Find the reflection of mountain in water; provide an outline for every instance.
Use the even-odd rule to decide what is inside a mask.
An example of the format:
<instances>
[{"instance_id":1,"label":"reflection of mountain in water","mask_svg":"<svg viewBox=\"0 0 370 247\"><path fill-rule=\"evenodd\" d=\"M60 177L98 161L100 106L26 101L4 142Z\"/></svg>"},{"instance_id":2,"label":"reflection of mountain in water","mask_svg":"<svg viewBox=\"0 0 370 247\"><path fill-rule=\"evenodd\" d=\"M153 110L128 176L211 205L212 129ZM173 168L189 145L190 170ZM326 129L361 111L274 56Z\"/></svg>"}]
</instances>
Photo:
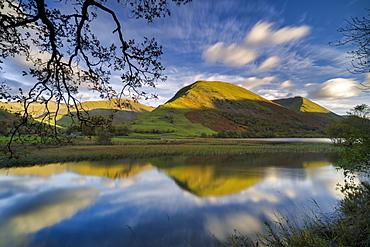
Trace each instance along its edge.
<instances>
[{"instance_id":1,"label":"reflection of mountain in water","mask_svg":"<svg viewBox=\"0 0 370 247\"><path fill-rule=\"evenodd\" d=\"M132 177L144 171L152 168L152 165L149 163L144 164L130 161L123 162L122 160L120 161L111 161L89 162L85 162L71 163L68 167L71 171L75 172L81 175L85 175L102 176L107 177L112 179Z\"/></svg>"},{"instance_id":2,"label":"reflection of mountain in water","mask_svg":"<svg viewBox=\"0 0 370 247\"><path fill-rule=\"evenodd\" d=\"M327 166L333 158L324 153L279 153L277 154L251 154L240 156L222 156L204 157L198 156L186 157L182 156L153 158L137 160L111 160L95 162L75 162L60 164L52 164L44 166L38 166L22 168L12 168L0 170L0 174L6 174L18 176L38 176L45 177L69 171L88 176L103 176L112 179L132 177L155 166L166 173L169 176L184 190L201 197L212 196L222 196L239 192L248 188L261 181L266 175L266 169L271 167L292 168L305 168L307 172L303 176L311 176L313 172L306 169Z\"/></svg>"},{"instance_id":3,"label":"reflection of mountain in water","mask_svg":"<svg viewBox=\"0 0 370 247\"><path fill-rule=\"evenodd\" d=\"M183 158L173 157L159 158L152 161L154 165L158 167L168 175L173 178L176 183L183 189L190 192L195 195L204 197L209 196L221 196L236 193L246 189L261 181L266 175L264 171L270 167L309 168L322 167L330 164L330 159L329 154L319 153L306 153L304 154L251 154L240 156L193 157ZM309 171L306 176L312 175Z\"/></svg>"},{"instance_id":4,"label":"reflection of mountain in water","mask_svg":"<svg viewBox=\"0 0 370 247\"><path fill-rule=\"evenodd\" d=\"M165 172L172 177L177 184L183 189L188 191L195 195L203 197L210 196L221 196L236 193L254 185L259 182L263 178L260 176L256 176L253 174L248 177L244 176L223 176L217 175L217 170L214 166L202 167L193 166L189 167L183 167L166 169Z\"/></svg>"},{"instance_id":5,"label":"reflection of mountain in water","mask_svg":"<svg viewBox=\"0 0 370 247\"><path fill-rule=\"evenodd\" d=\"M59 174L64 173L68 171L74 172L81 175L90 176L96 176L107 177L113 179L120 178L124 178L134 176L145 170L152 168L151 164L141 164L130 161L114 160L109 161L89 162L90 161L76 162L51 164L42 166L24 167L17 167L4 169L0 169L0 174L4 174L18 176L30 176L47 177L55 174Z\"/></svg>"}]
</instances>

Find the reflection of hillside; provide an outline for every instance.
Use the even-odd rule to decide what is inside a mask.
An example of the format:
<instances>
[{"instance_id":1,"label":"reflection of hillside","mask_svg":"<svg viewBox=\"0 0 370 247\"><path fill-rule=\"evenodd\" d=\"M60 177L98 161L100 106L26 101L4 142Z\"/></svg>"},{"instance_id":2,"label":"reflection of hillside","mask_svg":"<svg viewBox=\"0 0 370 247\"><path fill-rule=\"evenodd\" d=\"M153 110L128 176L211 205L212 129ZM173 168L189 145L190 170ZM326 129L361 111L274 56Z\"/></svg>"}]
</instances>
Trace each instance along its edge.
<instances>
[{"instance_id":1,"label":"reflection of hillside","mask_svg":"<svg viewBox=\"0 0 370 247\"><path fill-rule=\"evenodd\" d=\"M68 165L68 169L81 175L85 175L102 176L107 177L112 179L121 178L131 177L136 175L145 170L152 168L152 164L148 164L142 165L137 163L129 164L131 163L117 164L110 164L113 162L97 162L95 163L86 161L86 162L71 163Z\"/></svg>"},{"instance_id":2,"label":"reflection of hillside","mask_svg":"<svg viewBox=\"0 0 370 247\"><path fill-rule=\"evenodd\" d=\"M43 166L22 167L15 167L3 169L0 169L0 174L15 176L29 176L46 177L53 176L51 175L63 173L67 171L67 165L65 164L55 163L57 164L51 164Z\"/></svg>"},{"instance_id":3,"label":"reflection of hillside","mask_svg":"<svg viewBox=\"0 0 370 247\"><path fill-rule=\"evenodd\" d=\"M267 174L266 169L271 167L302 168L307 168L302 176L310 176L314 173L319 172L312 168L323 167L328 165L336 158L329 156L332 154L318 153L277 153L275 154L251 154L236 156L223 156L203 157L199 156L185 157L184 156L151 158L138 160L114 160L94 162L74 162L62 164L52 164L44 166L38 166L22 168L18 168L0 169L0 174L5 174L17 176L38 176L45 177L69 171L88 176L103 176L113 179L131 177L136 175L143 171L150 169L154 166L165 172L183 189L199 196L221 196L236 193L248 188L262 180Z\"/></svg>"},{"instance_id":4,"label":"reflection of hillside","mask_svg":"<svg viewBox=\"0 0 370 247\"><path fill-rule=\"evenodd\" d=\"M331 163L328 161L306 161L308 162L304 162L303 165L304 168L315 168L328 166Z\"/></svg>"},{"instance_id":5,"label":"reflection of hillside","mask_svg":"<svg viewBox=\"0 0 370 247\"><path fill-rule=\"evenodd\" d=\"M19 167L3 169L0 169L0 174L4 174L16 176L32 176L45 177L70 171L77 173L81 175L90 176L102 176L107 177L112 179L119 178L124 178L134 176L143 171L151 168L152 166L150 164L146 164L132 163L128 162L122 163L122 161L96 162L82 161L84 162L73 162L61 164L51 164L43 166L23 167Z\"/></svg>"},{"instance_id":6,"label":"reflection of hillside","mask_svg":"<svg viewBox=\"0 0 370 247\"><path fill-rule=\"evenodd\" d=\"M182 166L184 167L165 168L164 171L173 178L178 185L184 189L196 195L204 197L207 196L221 196L236 193L245 189L255 184L261 180L261 176L252 173L250 176L228 175L224 176L217 171L217 166Z\"/></svg>"},{"instance_id":7,"label":"reflection of hillside","mask_svg":"<svg viewBox=\"0 0 370 247\"><path fill-rule=\"evenodd\" d=\"M287 154L280 153L278 154L251 154L240 156L223 156L205 157L195 156L186 158L184 157L170 157L153 159L152 164L158 167L174 179L174 180L181 188L194 194L202 197L211 196L221 196L236 193L246 189L261 181L267 175L265 169L271 167L308 168L324 167L330 164L330 159L329 154L319 153L301 153ZM305 176L309 176L308 172Z\"/></svg>"},{"instance_id":8,"label":"reflection of hillside","mask_svg":"<svg viewBox=\"0 0 370 247\"><path fill-rule=\"evenodd\" d=\"M167 174L172 177L177 184L183 189L190 192L195 195L204 197L209 196L221 196L239 192L257 183L262 179L262 175L256 171L256 167L240 165L237 161L238 157L226 156L219 156L209 157L193 156L188 158L182 157L178 157L166 158L152 162Z\"/></svg>"}]
</instances>

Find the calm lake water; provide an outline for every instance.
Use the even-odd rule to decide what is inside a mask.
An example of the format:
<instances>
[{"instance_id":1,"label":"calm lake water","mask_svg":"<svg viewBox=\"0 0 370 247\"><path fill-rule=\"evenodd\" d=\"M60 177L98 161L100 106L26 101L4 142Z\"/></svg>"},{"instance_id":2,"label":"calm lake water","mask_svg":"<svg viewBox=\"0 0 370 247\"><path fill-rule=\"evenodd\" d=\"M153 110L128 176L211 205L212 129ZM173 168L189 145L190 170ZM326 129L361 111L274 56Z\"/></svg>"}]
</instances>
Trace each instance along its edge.
<instances>
[{"instance_id":1,"label":"calm lake water","mask_svg":"<svg viewBox=\"0 0 370 247\"><path fill-rule=\"evenodd\" d=\"M312 203L315 199L323 213L331 213L341 194L336 188L336 183L343 183L342 173L336 171L332 164L335 158L332 154L318 153L304 154L266 154L238 156L196 157L172 157L131 160L123 160L54 164L24 168L0 169L0 246L7 246L183 246L214 246L213 239L224 239L236 229L241 233L250 234L264 229L263 221L273 220L281 214L295 219L299 214L307 214L318 208Z\"/></svg>"}]
</instances>

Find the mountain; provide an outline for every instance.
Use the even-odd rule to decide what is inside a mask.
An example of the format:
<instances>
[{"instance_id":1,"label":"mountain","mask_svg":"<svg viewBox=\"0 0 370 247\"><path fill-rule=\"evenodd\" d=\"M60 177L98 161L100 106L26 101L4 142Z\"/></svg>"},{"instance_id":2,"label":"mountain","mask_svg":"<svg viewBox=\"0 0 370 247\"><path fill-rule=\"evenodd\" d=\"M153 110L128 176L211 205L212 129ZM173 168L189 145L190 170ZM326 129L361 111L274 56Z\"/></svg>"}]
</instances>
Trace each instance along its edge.
<instances>
[{"instance_id":1,"label":"mountain","mask_svg":"<svg viewBox=\"0 0 370 247\"><path fill-rule=\"evenodd\" d=\"M179 90L174 97L151 112L138 117L130 121L133 130L137 132L173 132L178 134L199 135L200 133L213 134L219 132L228 132L229 138L231 133L242 133L242 137L318 136L323 134L323 131L327 124L325 118L318 115L314 117L297 112L260 96L244 88L229 83L216 81L198 81Z\"/></svg>"},{"instance_id":2,"label":"mountain","mask_svg":"<svg viewBox=\"0 0 370 247\"><path fill-rule=\"evenodd\" d=\"M297 96L298 97L273 100L273 102L274 102L300 114L316 119L319 123L321 120L323 124L326 125L332 121L335 121L341 119L342 117L315 103L303 97Z\"/></svg>"},{"instance_id":3,"label":"mountain","mask_svg":"<svg viewBox=\"0 0 370 247\"><path fill-rule=\"evenodd\" d=\"M215 81L198 81L181 89L168 101L155 109L130 100L91 101L83 102L77 105L78 109L87 111L92 116L102 116L107 118L113 115L113 125L119 125L125 122L129 124L132 131L138 133L167 133L186 136L215 135L221 137L314 137L323 136L325 127L332 121L341 117L307 99L300 97L270 101L246 89L230 83ZM76 109L66 104L58 105L50 100L48 104L49 113L47 113L45 102L32 103L28 109L28 113L37 121L45 121L56 118L58 127L69 127L73 121L68 115L68 109L75 114ZM21 104L16 102L0 103L0 118L4 119L9 122L17 113L22 115L23 109ZM58 115L55 116L57 109L59 109Z\"/></svg>"},{"instance_id":4,"label":"mountain","mask_svg":"<svg viewBox=\"0 0 370 247\"><path fill-rule=\"evenodd\" d=\"M112 114L114 118L113 124L121 124L130 119L153 110L154 108L130 100L120 99L113 99L108 101L88 101L77 104L78 109L87 111L92 116L100 116L107 117ZM45 102L37 102L30 104L28 111L31 117L39 121L46 120L49 118L54 118L56 111L59 109L58 115L56 117L57 121L57 125L64 127L69 126L72 122L71 118L67 116L68 112L68 108L72 113L76 113L76 109L67 104L60 104L58 107L57 102L49 101L46 109ZM14 116L17 114L23 114L24 110L22 104L18 102L0 102L0 108ZM49 109L49 113L47 116L47 107ZM10 115L7 115L8 119Z\"/></svg>"}]
</instances>

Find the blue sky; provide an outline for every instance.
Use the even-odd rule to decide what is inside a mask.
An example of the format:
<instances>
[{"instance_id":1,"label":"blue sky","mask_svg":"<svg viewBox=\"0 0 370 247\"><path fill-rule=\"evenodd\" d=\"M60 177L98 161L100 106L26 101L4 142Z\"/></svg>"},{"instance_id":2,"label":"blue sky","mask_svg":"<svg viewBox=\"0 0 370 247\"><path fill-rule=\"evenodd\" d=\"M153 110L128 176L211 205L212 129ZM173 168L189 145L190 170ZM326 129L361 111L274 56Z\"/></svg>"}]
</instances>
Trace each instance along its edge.
<instances>
[{"instance_id":1,"label":"blue sky","mask_svg":"<svg viewBox=\"0 0 370 247\"><path fill-rule=\"evenodd\" d=\"M159 81L156 89L144 89L145 91L155 93L159 96L158 100L139 101L152 107L164 103L169 99L181 88L198 80L219 80L242 86L268 99L273 99L297 96L303 96L339 114L343 114L356 105L364 103L370 105L370 94L356 88L361 83L370 83L370 75L350 73L352 66L346 52L354 48L350 46L334 47L327 44L342 39L343 35L336 30L345 26L345 19L366 16L369 12L364 9L370 7L368 0L313 0L309 1L291 0L258 0L254 1L240 0L193 0L193 2L181 7L172 6L172 16L161 19L156 19L150 24L143 20L129 19L124 9L120 13L125 39L135 39L139 42L144 37L155 37L163 47L162 63L166 67L165 74L168 78L165 82ZM8 61L3 66L6 73L0 74L0 78L17 87L26 83L20 75L22 64ZM100 14L94 27L103 42L112 40L111 36L105 34L109 21L108 16ZM79 98L86 100L98 100L100 96L81 88ZM119 74L112 77L111 83L119 90Z\"/></svg>"}]
</instances>

